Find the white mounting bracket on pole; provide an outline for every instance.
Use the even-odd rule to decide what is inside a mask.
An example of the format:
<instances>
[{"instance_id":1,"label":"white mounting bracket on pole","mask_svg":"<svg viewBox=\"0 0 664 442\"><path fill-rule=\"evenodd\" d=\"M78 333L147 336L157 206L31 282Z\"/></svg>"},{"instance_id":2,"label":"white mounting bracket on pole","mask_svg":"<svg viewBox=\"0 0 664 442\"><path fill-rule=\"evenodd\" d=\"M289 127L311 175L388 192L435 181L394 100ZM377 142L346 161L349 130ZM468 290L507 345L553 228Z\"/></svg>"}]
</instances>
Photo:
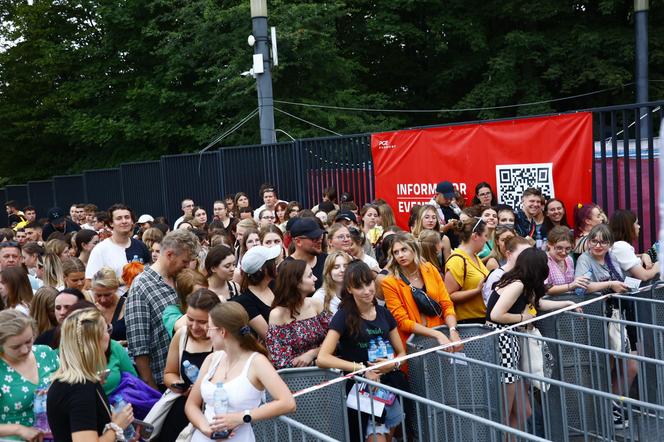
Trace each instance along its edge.
<instances>
[{"instance_id":1,"label":"white mounting bracket on pole","mask_svg":"<svg viewBox=\"0 0 664 442\"><path fill-rule=\"evenodd\" d=\"M271 51L273 66L277 66L278 64L278 57L277 42L276 31L276 27L271 27Z\"/></svg>"},{"instance_id":2,"label":"white mounting bracket on pole","mask_svg":"<svg viewBox=\"0 0 664 442\"><path fill-rule=\"evenodd\" d=\"M253 65L252 69L254 74L260 74L264 73L263 56L263 54L258 53L260 54L254 54L253 57Z\"/></svg>"}]
</instances>

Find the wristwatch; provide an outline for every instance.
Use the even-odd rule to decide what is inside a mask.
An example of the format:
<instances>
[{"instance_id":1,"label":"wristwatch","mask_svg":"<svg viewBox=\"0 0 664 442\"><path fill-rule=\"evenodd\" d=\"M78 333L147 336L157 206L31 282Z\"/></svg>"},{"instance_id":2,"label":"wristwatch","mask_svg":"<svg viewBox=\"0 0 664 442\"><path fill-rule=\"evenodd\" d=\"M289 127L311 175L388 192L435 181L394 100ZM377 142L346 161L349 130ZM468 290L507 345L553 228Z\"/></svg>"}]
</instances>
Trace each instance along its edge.
<instances>
[{"instance_id":1,"label":"wristwatch","mask_svg":"<svg viewBox=\"0 0 664 442\"><path fill-rule=\"evenodd\" d=\"M243 411L243 422L246 423L251 423L252 419L252 417L249 410L248 409Z\"/></svg>"}]
</instances>

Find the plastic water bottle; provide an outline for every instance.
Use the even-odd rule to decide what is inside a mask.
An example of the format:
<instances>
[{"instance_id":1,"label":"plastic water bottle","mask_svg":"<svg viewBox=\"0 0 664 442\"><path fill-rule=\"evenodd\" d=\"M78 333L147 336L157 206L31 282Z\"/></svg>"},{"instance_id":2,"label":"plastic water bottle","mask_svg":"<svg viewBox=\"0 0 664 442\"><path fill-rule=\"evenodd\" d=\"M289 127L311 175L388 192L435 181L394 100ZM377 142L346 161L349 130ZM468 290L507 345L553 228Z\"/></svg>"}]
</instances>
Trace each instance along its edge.
<instances>
[{"instance_id":1,"label":"plastic water bottle","mask_svg":"<svg viewBox=\"0 0 664 442\"><path fill-rule=\"evenodd\" d=\"M218 382L216 385L216 388L213 394L213 407L215 416L227 414L229 405L229 397L226 391L222 382ZM211 439L226 439L230 434L231 430L225 430L223 431L215 431L212 435Z\"/></svg>"},{"instance_id":2,"label":"plastic water bottle","mask_svg":"<svg viewBox=\"0 0 664 442\"><path fill-rule=\"evenodd\" d=\"M536 229L536 248L540 250L542 249L542 238L540 229Z\"/></svg>"},{"instance_id":3,"label":"plastic water bottle","mask_svg":"<svg viewBox=\"0 0 664 442\"><path fill-rule=\"evenodd\" d=\"M375 341L371 338L369 345L368 356L368 360L369 362L373 362L377 359L377 355L378 351Z\"/></svg>"},{"instance_id":4,"label":"plastic water bottle","mask_svg":"<svg viewBox=\"0 0 664 442\"><path fill-rule=\"evenodd\" d=\"M47 394L45 389L37 389L35 392L33 409L34 413L34 427L41 430L45 433L50 433L50 429L47 416Z\"/></svg>"},{"instance_id":5,"label":"plastic water bottle","mask_svg":"<svg viewBox=\"0 0 664 442\"><path fill-rule=\"evenodd\" d=\"M576 289L575 287L575 294L579 296L581 296L585 294L587 290L587 289L581 287L577 287ZM585 278L592 279L593 274L591 270L589 270L583 275Z\"/></svg>"},{"instance_id":6,"label":"plastic water bottle","mask_svg":"<svg viewBox=\"0 0 664 442\"><path fill-rule=\"evenodd\" d=\"M387 354L386 345L381 336L378 337L377 346L377 350L378 348L377 354L377 358L386 358Z\"/></svg>"},{"instance_id":7,"label":"plastic water bottle","mask_svg":"<svg viewBox=\"0 0 664 442\"><path fill-rule=\"evenodd\" d=\"M395 357L394 350L392 346L388 341L386 344L386 355L387 359L392 359Z\"/></svg>"},{"instance_id":8,"label":"plastic water bottle","mask_svg":"<svg viewBox=\"0 0 664 442\"><path fill-rule=\"evenodd\" d=\"M199 368L195 365L191 364L191 362L187 360L183 361L184 371L186 375L193 385L193 383L195 383L199 374Z\"/></svg>"},{"instance_id":9,"label":"plastic water bottle","mask_svg":"<svg viewBox=\"0 0 664 442\"><path fill-rule=\"evenodd\" d=\"M118 413L124 409L128 404L121 395L116 395L111 398L112 404L112 409L113 413ZM135 436L135 429L132 423L124 431L124 436L126 441L132 440Z\"/></svg>"}]
</instances>

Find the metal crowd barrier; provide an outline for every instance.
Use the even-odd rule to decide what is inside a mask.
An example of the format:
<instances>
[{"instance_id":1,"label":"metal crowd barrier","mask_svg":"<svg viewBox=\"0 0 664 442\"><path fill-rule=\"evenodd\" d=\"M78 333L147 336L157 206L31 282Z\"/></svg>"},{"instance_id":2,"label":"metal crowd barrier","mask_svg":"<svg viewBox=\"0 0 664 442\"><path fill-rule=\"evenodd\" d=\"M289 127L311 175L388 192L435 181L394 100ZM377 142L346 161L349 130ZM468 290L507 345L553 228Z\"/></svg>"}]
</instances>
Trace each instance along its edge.
<instances>
[{"instance_id":1,"label":"metal crowd barrier","mask_svg":"<svg viewBox=\"0 0 664 442\"><path fill-rule=\"evenodd\" d=\"M394 393L401 404L410 404L410 409L414 419L418 425L413 428L404 418L395 429L394 434L399 440L410 441L438 441L461 442L484 440L500 442L507 439L513 441L532 441L543 442L547 440L510 427L503 424L498 420L491 420L460 409L431 400L420 396L360 377L356 377L354 382L363 382L373 387L379 388ZM380 425L373 417L370 422L374 425ZM469 432L468 428L474 429L476 433ZM371 411L374 412L374 407L370 406Z\"/></svg>"},{"instance_id":2,"label":"metal crowd barrier","mask_svg":"<svg viewBox=\"0 0 664 442\"><path fill-rule=\"evenodd\" d=\"M496 336L489 336L467 343L462 353L434 352L409 360L409 393L359 378L354 379L396 393L406 413L396 432L397 440L422 441L518 441L522 440L585 441L596 440L663 441L664 427L664 285L658 284L638 292L618 295L583 306L583 313L568 311L534 322L542 336L534 337L523 330L506 332L521 340L521 360L532 360L526 340L531 339L545 350L543 375L502 368ZM298 397L298 410L294 415L255 424L257 440L271 441L292 440L349 441L349 425L346 404L346 381ZM507 391L500 378L506 371L523 379L524 392L519 401L530 404L532 412L519 414L515 428L507 425L506 399ZM280 370L281 374L293 392L339 376L337 371L309 368ZM636 336L637 350L615 351L609 348L609 324L627 334ZM437 346L436 340L412 335L407 343L408 353ZM462 325L458 327L462 338L486 334L495 329L478 325ZM614 408L623 413L630 424L616 427L613 418ZM567 295L554 298L582 301L599 296L590 294L582 297ZM610 313L612 308L627 312L624 318L612 319ZM626 373L636 372L636 379L629 390Z\"/></svg>"},{"instance_id":3,"label":"metal crowd barrier","mask_svg":"<svg viewBox=\"0 0 664 442\"><path fill-rule=\"evenodd\" d=\"M345 408L346 400L345 382L340 382L314 392L296 398L297 410L287 417L258 422L253 426L257 441L275 442L290 441L296 436L296 440L345 441L349 440L347 412ZM340 376L338 371L309 367L301 368L282 369L278 372L292 392L316 385Z\"/></svg>"},{"instance_id":4,"label":"metal crowd barrier","mask_svg":"<svg viewBox=\"0 0 664 442\"><path fill-rule=\"evenodd\" d=\"M414 394L493 421L500 422L500 411L497 399L499 383L495 373L472 367L467 367L457 364L439 364L435 353L429 353L408 361L409 381L410 391ZM492 335L466 344L463 352L471 358L497 363L496 336ZM490 440L489 429L484 425L476 426L472 424L460 426L446 425L454 428L454 441L458 435L459 440ZM431 338L421 336L411 335L407 342L407 352L412 353L421 350L438 346L438 342ZM458 330L462 339L487 333L494 329L479 325L459 325ZM427 431L429 427L425 421L418 420L415 424L424 428L424 440L437 440ZM441 417L427 416L426 420L432 419L436 420ZM449 421L453 416L441 412ZM439 327L446 333L446 327Z\"/></svg>"}]
</instances>

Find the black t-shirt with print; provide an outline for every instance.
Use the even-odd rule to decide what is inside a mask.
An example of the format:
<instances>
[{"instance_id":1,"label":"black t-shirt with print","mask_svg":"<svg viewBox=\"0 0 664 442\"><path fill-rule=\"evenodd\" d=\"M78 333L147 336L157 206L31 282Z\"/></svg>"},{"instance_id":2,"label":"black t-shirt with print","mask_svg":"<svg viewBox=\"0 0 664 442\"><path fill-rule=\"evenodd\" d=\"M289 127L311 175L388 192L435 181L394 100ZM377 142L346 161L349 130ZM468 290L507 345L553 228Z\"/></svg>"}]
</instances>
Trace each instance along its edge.
<instances>
[{"instance_id":1,"label":"black t-shirt with print","mask_svg":"<svg viewBox=\"0 0 664 442\"><path fill-rule=\"evenodd\" d=\"M129 247L125 249L126 259L127 257L127 262L131 262L135 260L134 258L137 257L139 262L143 264L150 264L152 256L146 245L142 242L136 239L131 238L131 242Z\"/></svg>"},{"instance_id":2,"label":"black t-shirt with print","mask_svg":"<svg viewBox=\"0 0 664 442\"><path fill-rule=\"evenodd\" d=\"M372 321L362 319L361 336L352 335L347 325L347 312L343 309L339 309L330 322L330 329L337 331L341 336L337 349L337 356L342 359L349 361L365 363L368 361L368 353L369 343L371 339L375 340L380 336L385 342L389 342L389 332L397 327L396 321L390 312L384 306L376 305L376 318Z\"/></svg>"}]
</instances>

